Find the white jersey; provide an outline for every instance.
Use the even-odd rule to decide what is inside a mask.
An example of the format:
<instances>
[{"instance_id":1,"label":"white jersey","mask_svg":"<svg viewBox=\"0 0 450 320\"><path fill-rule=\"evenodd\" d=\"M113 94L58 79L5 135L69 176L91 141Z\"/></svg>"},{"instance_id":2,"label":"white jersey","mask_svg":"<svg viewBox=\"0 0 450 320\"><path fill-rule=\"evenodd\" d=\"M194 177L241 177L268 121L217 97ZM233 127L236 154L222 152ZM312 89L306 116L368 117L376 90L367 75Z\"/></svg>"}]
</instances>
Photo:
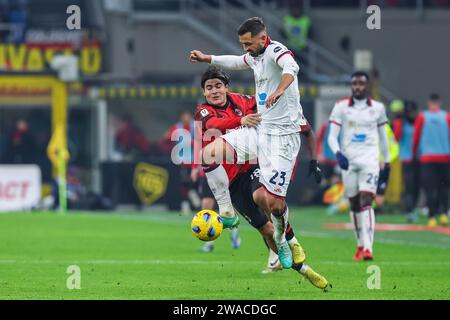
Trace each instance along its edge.
<instances>
[{"instance_id":1,"label":"white jersey","mask_svg":"<svg viewBox=\"0 0 450 320\"><path fill-rule=\"evenodd\" d=\"M255 79L257 107L258 113L262 114L262 121L258 130L271 135L284 135L298 132L300 125L300 119L303 113L300 101L299 87L297 78L298 66L292 57L292 53L282 44L275 41L271 41L269 37L264 52L256 57L251 56L250 53L240 56L212 56L211 64L214 64L234 69L244 69L249 67L253 70ZM268 109L266 105L266 100L268 96L275 92L280 82L283 73L289 73L294 76L294 80L275 104Z\"/></svg>"},{"instance_id":2,"label":"white jersey","mask_svg":"<svg viewBox=\"0 0 450 320\"><path fill-rule=\"evenodd\" d=\"M387 123L387 117L383 103L368 98L360 101L350 97L342 100L336 103L330 116L330 122L341 126L340 135L340 148L342 152L348 159L350 164L363 165L374 165L378 167L379 157L379 136L378 127Z\"/></svg>"}]
</instances>

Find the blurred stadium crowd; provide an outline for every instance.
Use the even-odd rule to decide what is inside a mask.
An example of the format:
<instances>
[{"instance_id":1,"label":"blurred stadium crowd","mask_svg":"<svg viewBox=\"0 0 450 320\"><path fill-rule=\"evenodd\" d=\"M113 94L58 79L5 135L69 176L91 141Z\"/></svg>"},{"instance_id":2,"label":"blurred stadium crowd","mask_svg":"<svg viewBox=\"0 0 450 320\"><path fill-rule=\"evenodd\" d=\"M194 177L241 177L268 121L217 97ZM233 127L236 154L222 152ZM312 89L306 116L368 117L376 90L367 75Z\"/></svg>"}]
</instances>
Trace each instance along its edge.
<instances>
[{"instance_id":1,"label":"blurred stadium crowd","mask_svg":"<svg viewBox=\"0 0 450 320\"><path fill-rule=\"evenodd\" d=\"M185 129L190 135L193 142L193 111L202 98L197 81L199 72L188 81L187 93L179 89L176 99L170 100L172 83L167 84L167 89L150 87L134 93L128 89L138 88L146 81L140 79L126 80L127 90L112 86L113 81L102 73L112 75L111 68L115 47L111 45L113 28L107 23L99 27L89 17L82 22L104 32L107 36L100 36L104 65L97 74L82 74L80 79L69 87L68 146L70 156L67 174L69 208L88 209L112 209L123 203L144 206L148 204L158 204L158 201L146 201L156 193L161 193L157 200L166 199L175 208L187 211L198 208L198 201L195 197L196 184L190 180L190 162L193 155L186 155L181 168L174 168L170 161L173 146L181 141L172 141L172 133L177 129ZM21 102L18 94L0 86L0 97L13 97L14 101L2 100L0 104L0 164L37 164L41 170L43 183L42 196L54 198L47 206L54 207L58 206L56 181L47 154L47 148L51 135L51 112L49 108L32 101L40 94L30 94L27 101ZM388 188L387 199L390 192L402 194L398 201L389 201L394 205L385 210L384 199L377 199L379 212L400 211L407 214L410 221L416 221L417 210L425 207L425 191L423 181L419 174L420 162L409 165L415 159L407 159L406 151L414 134L414 130L402 130L405 122L413 128L419 113L428 108L430 103L438 101L448 111L448 101L434 95L430 97L423 96L420 101L412 101L410 97L398 98L383 98L389 112L392 131L393 148L397 148L398 176L402 177L398 187ZM33 16L35 6L41 6L39 16L45 18L45 10L49 11L47 20L42 20L46 31L60 29L53 18L52 0L0 0L0 72L3 77L33 71L26 68L13 70L13 59L4 58L6 44L27 44L27 32L40 24L40 20ZM283 40L301 59L300 64L310 66L310 56L302 54L310 49L309 40L315 38L315 20L304 10L306 2L311 8L341 7L358 8L362 2L357 0L326 1L251 0L251 5L279 10L283 28L280 32ZM334 157L327 144L327 122L321 121L313 109L317 93L306 95L305 106L310 109L309 113L317 136L318 157L326 178L318 188L308 183L309 195L301 204L327 205L330 214L343 210L348 205L342 197L339 174ZM147 190L146 196L141 197L136 189L135 164L142 162L164 167L170 174L170 181L163 190ZM135 10L176 10L182 1L137 1L132 2ZM413 0L367 0L366 5L376 4L385 7L401 8L416 7L418 2ZM424 8L441 8L450 7L450 0L423 0ZM123 98L119 102L111 100L106 115L102 114L96 102L107 98ZM59 9L74 2L82 7L82 11L91 8L87 1L59 1ZM307 84L319 88L322 84L308 74L304 74ZM98 1L102 9L116 6L118 1ZM206 0L201 2L209 8L220 7L220 1ZM138 49L135 42L127 41L126 51L132 54ZM145 97L136 102L126 101L129 96L140 95ZM164 80L145 82L150 86L165 85ZM134 164L131 168L107 166L118 163ZM227 0L228 5L242 7L242 1ZM47 60L40 72L48 73L50 68ZM126 188L121 171L130 180ZM103 132L99 132L99 123L105 124ZM63 22L66 16L64 10L61 14ZM400 171L402 165L411 169ZM187 138L180 143L192 143ZM155 101L147 104L146 97ZM296 194L292 193L289 198L297 198ZM333 106L329 101L328 111ZM189 48L182 48L187 54ZM103 155L97 155L104 148ZM98 142L106 145L101 148ZM134 194L127 198L126 193ZM60 45L67 46L67 41ZM146 104L153 105L146 109ZM306 157L302 150L301 157ZM340 83L344 87L349 85Z\"/></svg>"}]
</instances>

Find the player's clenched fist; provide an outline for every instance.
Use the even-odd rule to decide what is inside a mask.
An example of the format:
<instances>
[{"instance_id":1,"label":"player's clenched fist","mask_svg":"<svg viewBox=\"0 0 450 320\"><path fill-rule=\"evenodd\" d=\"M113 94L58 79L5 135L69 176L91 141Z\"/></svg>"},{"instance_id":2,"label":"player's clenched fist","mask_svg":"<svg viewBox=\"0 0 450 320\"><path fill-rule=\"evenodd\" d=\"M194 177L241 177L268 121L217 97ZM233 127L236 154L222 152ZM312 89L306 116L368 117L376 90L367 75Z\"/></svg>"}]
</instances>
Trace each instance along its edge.
<instances>
[{"instance_id":1,"label":"player's clenched fist","mask_svg":"<svg viewBox=\"0 0 450 320\"><path fill-rule=\"evenodd\" d=\"M251 127L255 127L260 124L261 120L261 115L259 114L249 114L241 119L241 125L246 125Z\"/></svg>"},{"instance_id":2,"label":"player's clenched fist","mask_svg":"<svg viewBox=\"0 0 450 320\"><path fill-rule=\"evenodd\" d=\"M211 56L203 53L201 51L197 50L192 50L190 53L190 62L202 62L211 63Z\"/></svg>"}]
</instances>

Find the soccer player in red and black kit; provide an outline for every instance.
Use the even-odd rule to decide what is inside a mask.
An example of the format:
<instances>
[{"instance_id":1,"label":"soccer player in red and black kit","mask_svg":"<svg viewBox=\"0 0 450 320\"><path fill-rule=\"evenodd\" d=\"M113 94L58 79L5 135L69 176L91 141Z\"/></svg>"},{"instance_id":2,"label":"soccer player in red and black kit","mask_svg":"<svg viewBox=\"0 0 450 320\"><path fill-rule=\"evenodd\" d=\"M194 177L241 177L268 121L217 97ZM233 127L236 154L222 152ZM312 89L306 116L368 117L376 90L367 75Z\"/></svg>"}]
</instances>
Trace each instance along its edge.
<instances>
[{"instance_id":1,"label":"soccer player in red and black kit","mask_svg":"<svg viewBox=\"0 0 450 320\"><path fill-rule=\"evenodd\" d=\"M203 147L219 136L242 125L257 126L262 118L256 113L256 100L251 97L228 92L229 78L223 71L215 67L210 67L202 76L201 84L207 102L197 107L195 119L201 122L202 130L202 141ZM253 193L261 187L259 180L259 166L247 162L243 164L222 164L229 178L229 191L233 205L238 212L245 217L248 222L260 232L269 248L277 253L277 247L273 238L274 226L262 209L257 206L253 199ZM328 281L303 262L306 258L303 250L294 235L292 228L288 226L287 238L293 252L294 268L314 285L319 288L324 289L328 287ZM204 166L207 175L208 170L213 170L217 165ZM215 186L208 183L211 188Z\"/></svg>"}]
</instances>

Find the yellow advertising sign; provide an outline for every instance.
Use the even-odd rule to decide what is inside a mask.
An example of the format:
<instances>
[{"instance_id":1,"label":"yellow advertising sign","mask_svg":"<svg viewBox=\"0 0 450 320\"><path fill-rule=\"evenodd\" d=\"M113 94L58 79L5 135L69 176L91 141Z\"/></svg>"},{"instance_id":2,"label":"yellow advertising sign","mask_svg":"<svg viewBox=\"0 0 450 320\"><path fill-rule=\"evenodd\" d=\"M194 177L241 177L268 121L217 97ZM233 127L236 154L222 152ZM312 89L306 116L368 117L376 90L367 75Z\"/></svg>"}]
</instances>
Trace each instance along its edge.
<instances>
[{"instance_id":1,"label":"yellow advertising sign","mask_svg":"<svg viewBox=\"0 0 450 320\"><path fill-rule=\"evenodd\" d=\"M71 47L53 46L50 44L40 45L40 46L25 44L0 43L0 70L7 71L18 71L22 72L31 71L45 71L49 70L49 65L55 54L60 53L78 56L80 72L85 75L94 75L100 73L102 65L102 58L101 49L98 44L86 45L82 46L78 49Z\"/></svg>"},{"instance_id":2,"label":"yellow advertising sign","mask_svg":"<svg viewBox=\"0 0 450 320\"><path fill-rule=\"evenodd\" d=\"M167 189L169 174L167 170L161 167L144 163L139 163L136 167L134 173L134 180L133 184L136 191L142 203L146 205L150 205L165 195Z\"/></svg>"}]
</instances>

